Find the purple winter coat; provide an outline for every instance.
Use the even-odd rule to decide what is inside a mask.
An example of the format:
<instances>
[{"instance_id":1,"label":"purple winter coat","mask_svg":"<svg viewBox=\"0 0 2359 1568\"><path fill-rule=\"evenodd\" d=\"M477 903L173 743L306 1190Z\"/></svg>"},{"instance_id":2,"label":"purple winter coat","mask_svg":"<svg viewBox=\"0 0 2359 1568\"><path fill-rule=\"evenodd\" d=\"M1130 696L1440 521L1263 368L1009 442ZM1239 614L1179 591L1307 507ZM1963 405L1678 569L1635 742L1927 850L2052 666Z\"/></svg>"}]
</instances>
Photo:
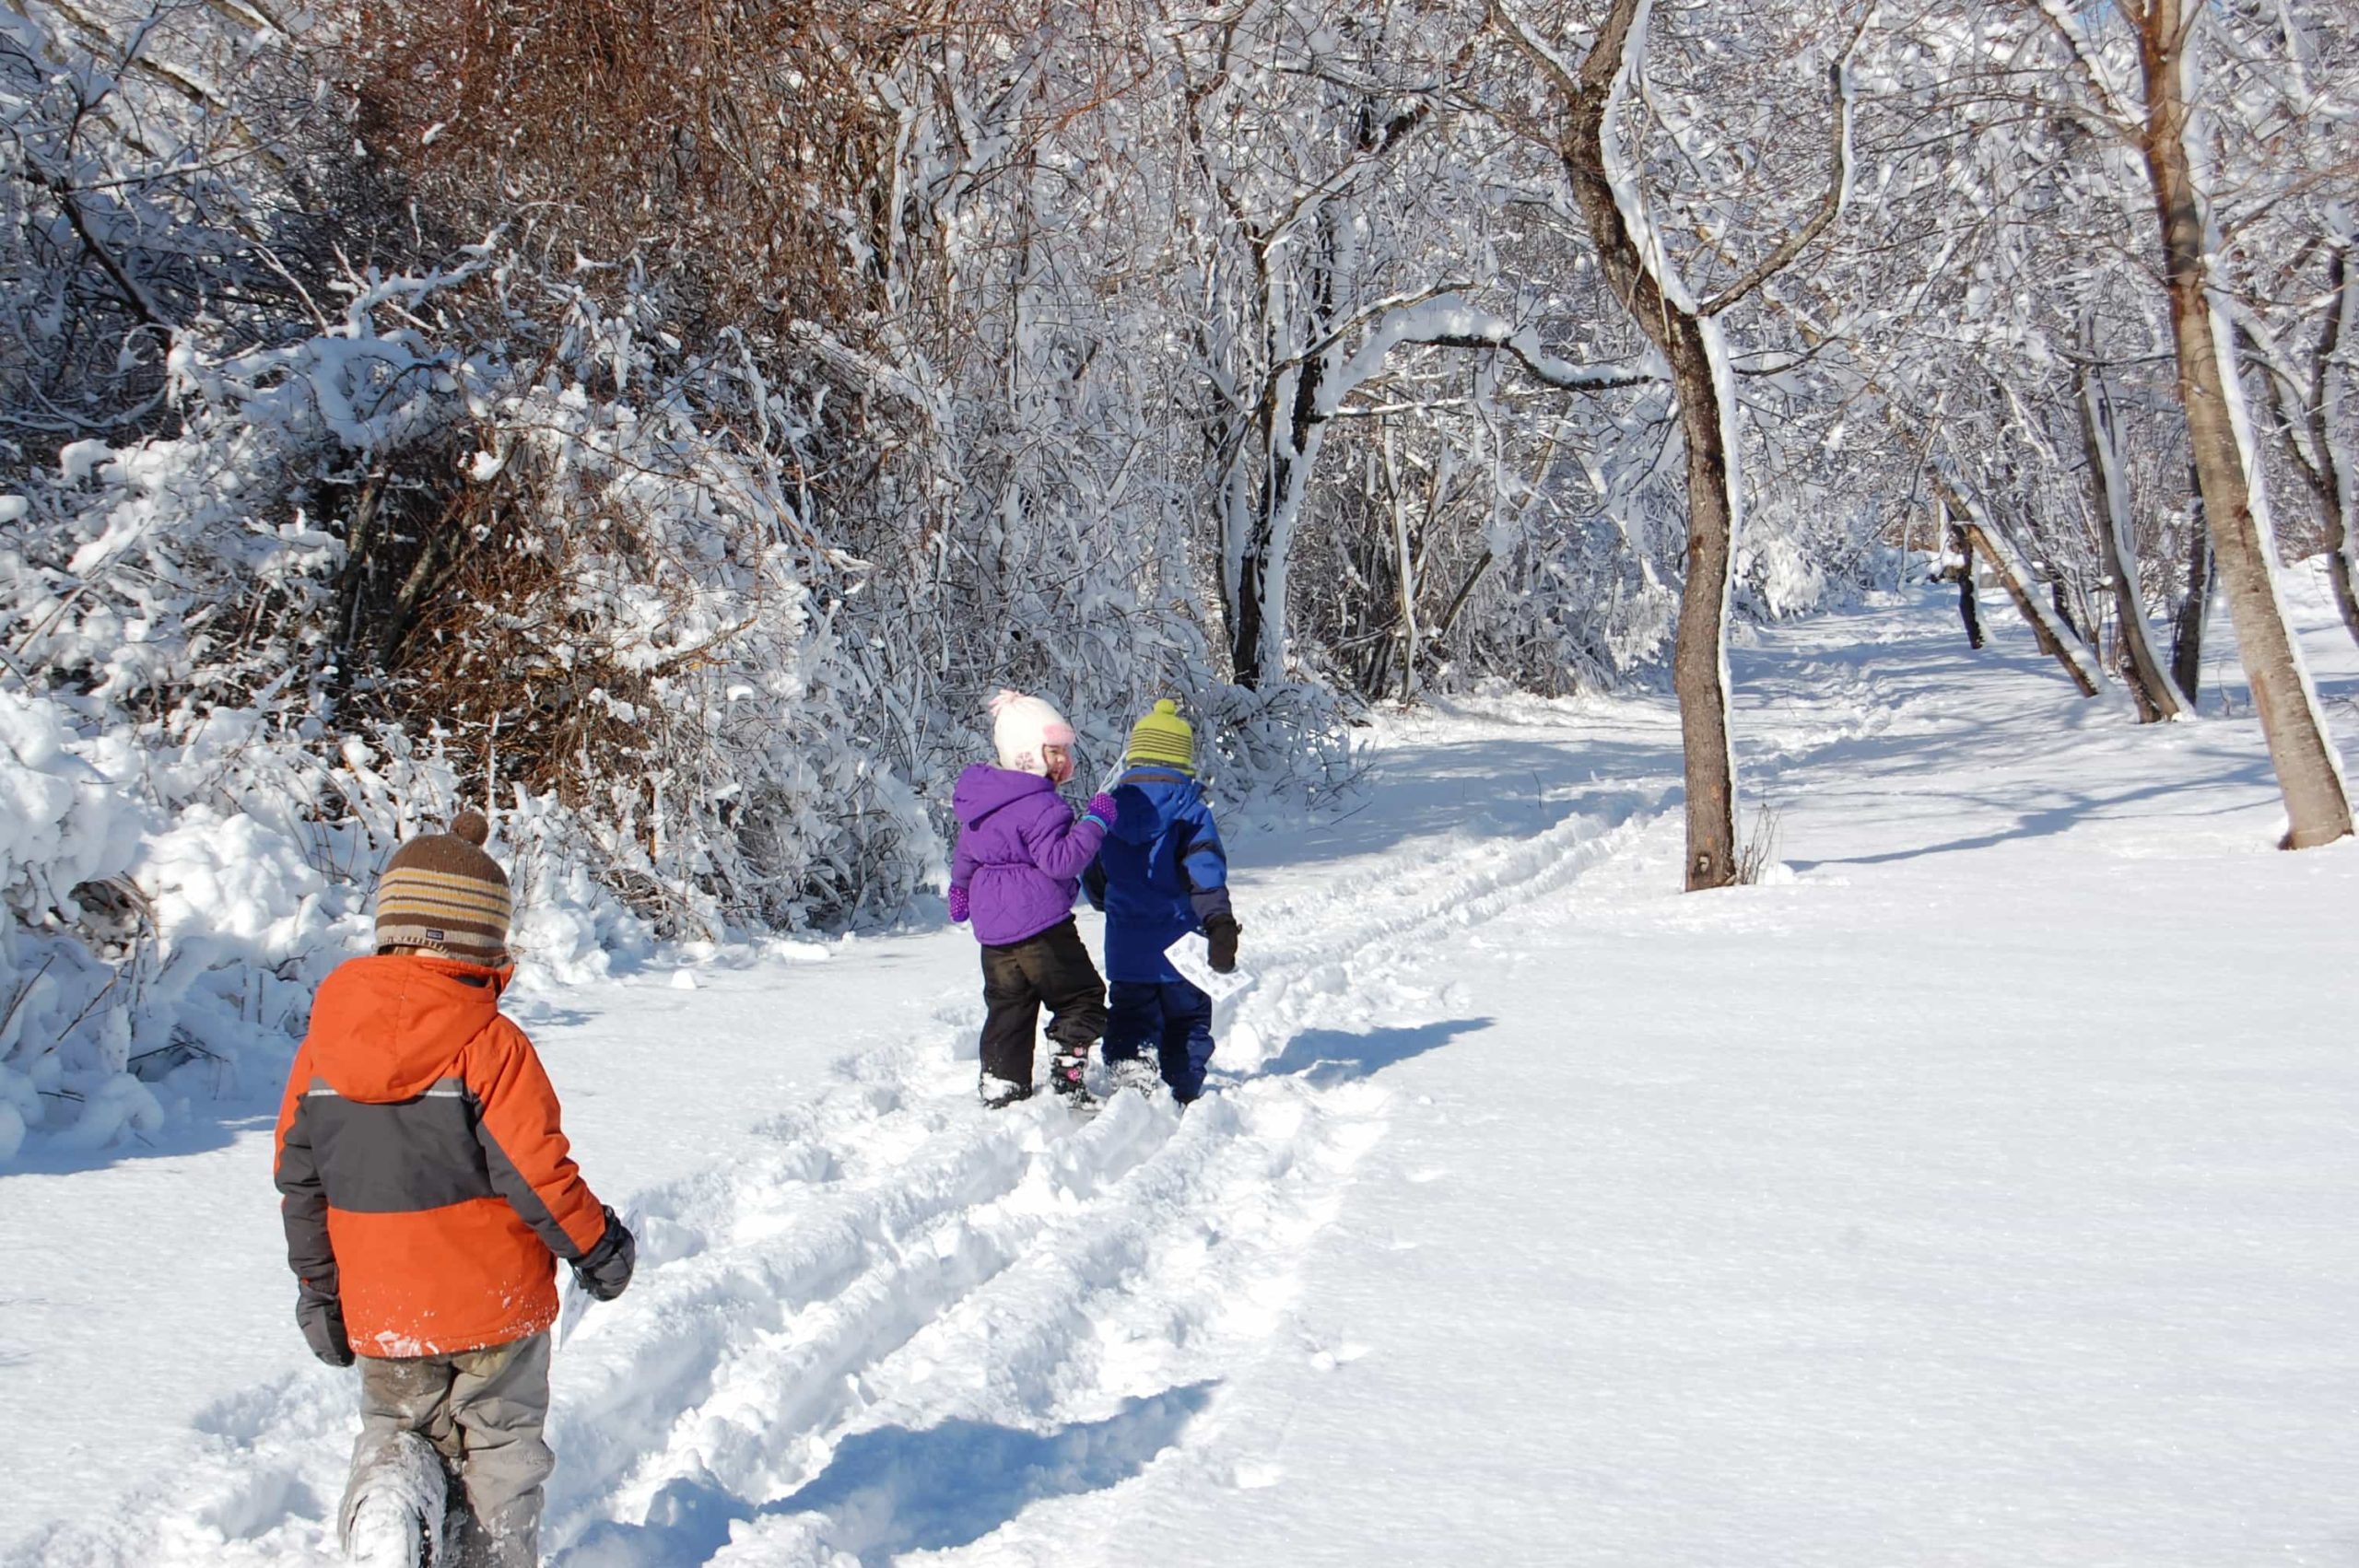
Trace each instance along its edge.
<instances>
[{"instance_id":1,"label":"purple winter coat","mask_svg":"<svg viewBox=\"0 0 2359 1568\"><path fill-rule=\"evenodd\" d=\"M1076 819L1046 777L977 764L963 771L954 789L953 809L961 828L953 857L951 886L968 888L972 928L979 942L996 946L1019 942L1063 921L1072 912L1081 874L1096 859L1106 829L1094 816Z\"/></svg>"}]
</instances>

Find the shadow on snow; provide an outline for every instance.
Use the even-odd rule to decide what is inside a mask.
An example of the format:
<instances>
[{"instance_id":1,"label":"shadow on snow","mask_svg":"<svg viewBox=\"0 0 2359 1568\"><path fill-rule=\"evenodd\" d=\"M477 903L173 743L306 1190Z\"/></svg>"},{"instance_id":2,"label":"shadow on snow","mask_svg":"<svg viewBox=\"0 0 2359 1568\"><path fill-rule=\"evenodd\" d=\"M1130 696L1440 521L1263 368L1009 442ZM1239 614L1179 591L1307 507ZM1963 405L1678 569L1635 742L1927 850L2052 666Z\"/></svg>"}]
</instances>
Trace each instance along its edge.
<instances>
[{"instance_id":1,"label":"shadow on snow","mask_svg":"<svg viewBox=\"0 0 2359 1568\"><path fill-rule=\"evenodd\" d=\"M957 1419L923 1430L892 1425L851 1434L839 1445L824 1471L792 1495L757 1504L735 1496L708 1477L676 1479L657 1494L640 1526L601 1520L552 1561L556 1568L675 1568L706 1562L730 1542L734 1527L765 1518L797 1520L819 1555L847 1554L864 1565L883 1564L904 1553L950 1550L975 1542L1043 1500L1109 1489L1133 1478L1177 1443L1187 1424L1209 1404L1214 1384L1198 1383L1129 1400L1107 1419L1039 1433Z\"/></svg>"},{"instance_id":2,"label":"shadow on snow","mask_svg":"<svg viewBox=\"0 0 2359 1568\"><path fill-rule=\"evenodd\" d=\"M2054 805L2042 810L2016 811L2012 826L1877 853L1810 859L1787 857L1787 863L1799 873L1828 866L1886 864L1938 855L1988 848L2009 842L2061 835L2085 824L2119 814L2118 808L2186 795L2195 787L2184 779L2175 779L2111 794L2068 792ZM2204 782L2251 787L2257 792L2271 783L2265 760ZM2231 815L2250 809L2251 802L2232 801L2224 803L2182 809L2170 814L2183 820ZM2006 809L2013 803L2005 798L1960 793L1946 797L1986 809Z\"/></svg>"},{"instance_id":3,"label":"shadow on snow","mask_svg":"<svg viewBox=\"0 0 2359 1568\"><path fill-rule=\"evenodd\" d=\"M1490 1028L1496 1021L1485 1017L1441 1021L1409 1026L1379 1028L1361 1033L1313 1029L1293 1036L1281 1054L1260 1070L1263 1076L1299 1075L1320 1087L1369 1075L1391 1066L1451 1044L1457 1037Z\"/></svg>"}]
</instances>

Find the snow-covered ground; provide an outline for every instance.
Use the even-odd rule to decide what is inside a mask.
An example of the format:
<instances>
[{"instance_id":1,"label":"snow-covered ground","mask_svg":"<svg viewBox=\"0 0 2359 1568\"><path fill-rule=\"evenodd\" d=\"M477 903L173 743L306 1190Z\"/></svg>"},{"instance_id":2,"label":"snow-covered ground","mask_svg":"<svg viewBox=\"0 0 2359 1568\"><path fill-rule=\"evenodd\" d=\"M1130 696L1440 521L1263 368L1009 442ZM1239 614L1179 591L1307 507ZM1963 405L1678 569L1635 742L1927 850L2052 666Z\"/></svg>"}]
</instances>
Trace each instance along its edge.
<instances>
[{"instance_id":1,"label":"snow-covered ground","mask_svg":"<svg viewBox=\"0 0 2359 1568\"><path fill-rule=\"evenodd\" d=\"M1930 595L1751 635L1735 656L1747 798L1776 808L1782 873L1751 889L1680 896L1674 716L1655 698L1484 704L1383 728L1361 807L1318 829L1236 835L1247 961L1263 978L1216 1063L1215 1094L1187 1114L1130 1097L1086 1124L1043 1102L989 1116L973 1103L974 949L961 930L708 961L525 1000L591 1182L637 1218L643 1267L627 1298L589 1311L559 1352L547 1557L556 1565L942 1563L2230 1564L2350 1562L2359 1550L2359 967L2350 961L2359 848L2275 853L2280 813L2255 725L2241 715L2142 731L2112 702L2083 703L2001 610L1990 651L1967 655L1945 596ZM0 1565L104 1568L318 1562L352 1424L352 1379L311 1363L293 1327L260 1120L165 1152L0 1177ZM2315 596L2303 597L2311 656L2341 735L2359 731L2359 657Z\"/></svg>"}]
</instances>

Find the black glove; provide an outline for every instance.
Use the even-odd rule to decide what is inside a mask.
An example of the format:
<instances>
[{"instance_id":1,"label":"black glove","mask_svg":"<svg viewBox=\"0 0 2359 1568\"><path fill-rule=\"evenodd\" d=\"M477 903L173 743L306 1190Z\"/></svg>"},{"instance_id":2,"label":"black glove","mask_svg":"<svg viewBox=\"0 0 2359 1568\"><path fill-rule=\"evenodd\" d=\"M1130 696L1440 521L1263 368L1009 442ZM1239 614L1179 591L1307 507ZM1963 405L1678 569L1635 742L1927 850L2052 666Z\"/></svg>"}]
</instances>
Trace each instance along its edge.
<instances>
[{"instance_id":1,"label":"black glove","mask_svg":"<svg viewBox=\"0 0 2359 1568\"><path fill-rule=\"evenodd\" d=\"M297 1322L311 1350L322 1361L332 1367L350 1367L357 1358L349 1343L338 1297L313 1290L309 1284L300 1287L296 1311Z\"/></svg>"},{"instance_id":2,"label":"black glove","mask_svg":"<svg viewBox=\"0 0 2359 1568\"><path fill-rule=\"evenodd\" d=\"M1232 915L1214 914L1203 923L1208 940L1210 966L1215 973L1229 974L1235 969L1240 927Z\"/></svg>"},{"instance_id":3,"label":"black glove","mask_svg":"<svg viewBox=\"0 0 2359 1568\"><path fill-rule=\"evenodd\" d=\"M593 1298L604 1302L618 1298L629 1285L635 1268L636 1240L609 1206L604 1210L607 1226L598 1244L571 1266L577 1281Z\"/></svg>"}]
</instances>

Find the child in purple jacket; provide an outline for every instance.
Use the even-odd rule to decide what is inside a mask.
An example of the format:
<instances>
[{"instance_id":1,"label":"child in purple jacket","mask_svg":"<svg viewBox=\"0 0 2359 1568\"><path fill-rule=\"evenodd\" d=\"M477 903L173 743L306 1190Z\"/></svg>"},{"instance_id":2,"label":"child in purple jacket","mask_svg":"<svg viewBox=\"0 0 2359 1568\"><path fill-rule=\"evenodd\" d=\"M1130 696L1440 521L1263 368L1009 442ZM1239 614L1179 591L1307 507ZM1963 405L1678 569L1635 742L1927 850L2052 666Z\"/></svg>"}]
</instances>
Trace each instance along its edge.
<instances>
[{"instance_id":1,"label":"child in purple jacket","mask_svg":"<svg viewBox=\"0 0 2359 1568\"><path fill-rule=\"evenodd\" d=\"M1074 775L1074 730L1047 701L1003 689L991 702L998 767L977 764L964 770L954 790L953 806L960 829L953 858L947 908L954 923L971 919L980 950L987 1014L980 1043L980 1095L993 1108L1031 1095L1035 1035L1040 1003L1050 1007L1050 1082L1060 1094L1077 1106L1089 1099L1082 1076L1090 1045L1103 1034L1108 1016L1105 986L1077 931L1072 912L1081 874L1093 861L1117 811L1110 796L1098 793L1077 821L1055 790Z\"/></svg>"}]
</instances>

